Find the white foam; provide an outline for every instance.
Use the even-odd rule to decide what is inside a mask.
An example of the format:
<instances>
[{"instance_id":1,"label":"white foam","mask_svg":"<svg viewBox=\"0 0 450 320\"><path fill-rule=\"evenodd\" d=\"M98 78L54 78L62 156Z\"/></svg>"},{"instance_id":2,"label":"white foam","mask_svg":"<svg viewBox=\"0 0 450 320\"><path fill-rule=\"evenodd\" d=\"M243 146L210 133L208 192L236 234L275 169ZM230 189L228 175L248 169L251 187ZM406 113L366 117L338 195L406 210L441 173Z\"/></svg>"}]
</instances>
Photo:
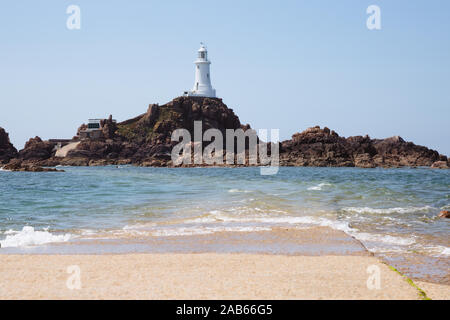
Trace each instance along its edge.
<instances>
[{"instance_id":1,"label":"white foam","mask_svg":"<svg viewBox=\"0 0 450 320\"><path fill-rule=\"evenodd\" d=\"M124 230L130 230L143 229L153 227L157 225L156 223L150 223L146 222L148 223L138 223L131 225L126 225L121 229Z\"/></svg>"},{"instance_id":2,"label":"white foam","mask_svg":"<svg viewBox=\"0 0 450 320\"><path fill-rule=\"evenodd\" d=\"M387 235L374 234L368 233L364 233L356 232L352 234L352 235L359 240L365 242L365 241L370 242L379 242L394 245L402 246L406 246L414 244L416 241L414 237L402 237Z\"/></svg>"},{"instance_id":3,"label":"white foam","mask_svg":"<svg viewBox=\"0 0 450 320\"><path fill-rule=\"evenodd\" d=\"M11 172L11 170L7 170L2 168L4 167L0 167L0 172Z\"/></svg>"},{"instance_id":4,"label":"white foam","mask_svg":"<svg viewBox=\"0 0 450 320\"><path fill-rule=\"evenodd\" d=\"M228 190L229 193L248 193L253 192L249 190L233 189Z\"/></svg>"},{"instance_id":5,"label":"white foam","mask_svg":"<svg viewBox=\"0 0 450 320\"><path fill-rule=\"evenodd\" d=\"M407 207L385 208L381 208L359 207L350 207L342 208L342 211L356 213L362 213L383 214L387 214L400 213L400 214L429 211L434 208L428 206L424 206L426 207Z\"/></svg>"},{"instance_id":6,"label":"white foam","mask_svg":"<svg viewBox=\"0 0 450 320\"><path fill-rule=\"evenodd\" d=\"M311 190L318 191L322 190L322 188L327 186L331 186L331 184L327 183L321 183L316 186L309 187L307 190Z\"/></svg>"},{"instance_id":7,"label":"white foam","mask_svg":"<svg viewBox=\"0 0 450 320\"><path fill-rule=\"evenodd\" d=\"M89 236L94 235L97 233L93 230L89 229L81 229L80 232L81 230L81 235L84 236Z\"/></svg>"},{"instance_id":8,"label":"white foam","mask_svg":"<svg viewBox=\"0 0 450 320\"><path fill-rule=\"evenodd\" d=\"M153 236L180 236L193 235L212 234L218 232L251 232L266 231L270 231L272 228L264 227L202 227L204 228L196 227L181 227L177 228L164 229L158 230L152 233Z\"/></svg>"},{"instance_id":9,"label":"white foam","mask_svg":"<svg viewBox=\"0 0 450 320\"><path fill-rule=\"evenodd\" d=\"M450 256L450 249L449 247L445 247L445 249L444 247L441 253L441 255Z\"/></svg>"},{"instance_id":10,"label":"white foam","mask_svg":"<svg viewBox=\"0 0 450 320\"><path fill-rule=\"evenodd\" d=\"M17 231L9 230L4 233L7 235L5 239L0 241L1 246L2 248L11 247L24 247L59 242L66 242L71 238L70 234L58 235L54 235L47 231L35 231L33 227L29 226L25 226L21 231Z\"/></svg>"},{"instance_id":11,"label":"white foam","mask_svg":"<svg viewBox=\"0 0 450 320\"><path fill-rule=\"evenodd\" d=\"M436 246L425 246L424 249L428 252L434 253L433 254L433 256L438 257L446 256L450 256L450 248L448 247L438 245Z\"/></svg>"},{"instance_id":12,"label":"white foam","mask_svg":"<svg viewBox=\"0 0 450 320\"><path fill-rule=\"evenodd\" d=\"M190 220L193 222L200 222L204 223L209 222L228 222L255 223L268 224L273 226L282 224L294 225L295 227L310 226L320 226L329 227L335 230L343 231L349 235L354 237L360 241L364 242L369 242L381 244L385 244L399 246L408 246L414 244L417 240L413 237L403 237L387 235L366 233L361 232L357 229L350 227L348 222L328 219L323 217L309 216L280 216L272 217L268 216L264 217L258 216L248 217L250 216L243 217L227 215L216 211L211 213L213 216L203 217L196 221L196 219ZM380 251L384 251L384 249L380 249Z\"/></svg>"}]
</instances>

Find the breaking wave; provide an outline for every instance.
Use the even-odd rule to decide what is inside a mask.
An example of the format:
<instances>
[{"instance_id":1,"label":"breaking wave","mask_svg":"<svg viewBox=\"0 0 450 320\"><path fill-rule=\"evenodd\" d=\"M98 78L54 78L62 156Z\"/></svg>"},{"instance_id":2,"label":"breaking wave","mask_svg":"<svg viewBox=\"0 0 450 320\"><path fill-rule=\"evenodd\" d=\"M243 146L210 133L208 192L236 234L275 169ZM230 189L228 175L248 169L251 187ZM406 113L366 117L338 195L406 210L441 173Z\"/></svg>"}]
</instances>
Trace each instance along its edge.
<instances>
[{"instance_id":1,"label":"breaking wave","mask_svg":"<svg viewBox=\"0 0 450 320\"><path fill-rule=\"evenodd\" d=\"M434 209L432 208L434 207L426 206L424 207L407 207L385 208L381 208L359 207L348 207L340 209L344 212L355 213L362 214L360 213L381 214L392 214L396 213L401 214L411 213L424 212L428 212Z\"/></svg>"},{"instance_id":2,"label":"breaking wave","mask_svg":"<svg viewBox=\"0 0 450 320\"><path fill-rule=\"evenodd\" d=\"M39 245L50 243L61 242L65 242L72 238L70 234L59 235L55 235L51 233L46 230L42 231L35 231L34 227L28 226L24 226L22 230L18 231L10 230L5 232L6 236L5 240L0 240L1 248L12 247L23 247Z\"/></svg>"},{"instance_id":3,"label":"breaking wave","mask_svg":"<svg viewBox=\"0 0 450 320\"><path fill-rule=\"evenodd\" d=\"M310 187L306 190L314 191L318 191L322 190L323 187L331 186L331 184L329 183L321 183L315 186Z\"/></svg>"}]
</instances>

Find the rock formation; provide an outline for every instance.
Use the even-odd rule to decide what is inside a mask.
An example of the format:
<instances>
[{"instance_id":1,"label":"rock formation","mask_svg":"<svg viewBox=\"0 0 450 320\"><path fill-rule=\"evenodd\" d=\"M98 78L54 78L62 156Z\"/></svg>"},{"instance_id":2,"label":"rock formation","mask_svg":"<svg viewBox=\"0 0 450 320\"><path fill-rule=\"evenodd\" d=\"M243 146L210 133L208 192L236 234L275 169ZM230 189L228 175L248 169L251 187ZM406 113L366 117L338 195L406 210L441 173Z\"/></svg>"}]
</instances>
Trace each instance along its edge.
<instances>
[{"instance_id":1,"label":"rock formation","mask_svg":"<svg viewBox=\"0 0 450 320\"><path fill-rule=\"evenodd\" d=\"M30 138L26 143L24 149L20 150L18 158L24 161L28 161L30 162L40 160L44 160L50 158L54 154L55 148L55 144L47 141L43 141L40 137L36 136L35 138Z\"/></svg>"},{"instance_id":2,"label":"rock formation","mask_svg":"<svg viewBox=\"0 0 450 320\"><path fill-rule=\"evenodd\" d=\"M6 162L15 157L22 163L21 167L67 165L76 166L118 164L129 164L149 166L171 166L171 150L178 142L171 142L172 132L176 129L186 129L194 138L194 121L202 121L202 133L211 128L219 129L225 138L227 129L250 129L249 125L242 125L233 110L229 108L219 98L179 97L164 105L153 104L149 106L147 112L129 120L117 123L110 117L101 121L101 127L95 135L85 134L88 128L86 124L80 126L71 146L67 148L68 152L58 152L58 156L64 153L65 157L55 157L58 147L55 142L43 141L38 137L30 139L18 154L9 142L8 135L0 130L0 161ZM436 168L449 168L449 159L436 151L404 141L400 136L383 139L372 139L368 136L341 137L333 130L316 126L294 134L291 139L280 143L280 165L289 166L351 167L372 168L376 167L425 166ZM205 147L210 142L204 142ZM17 167L17 162L11 166Z\"/></svg>"},{"instance_id":3,"label":"rock formation","mask_svg":"<svg viewBox=\"0 0 450 320\"><path fill-rule=\"evenodd\" d=\"M25 162L20 159L13 159L7 164L3 167L4 170L15 171L19 171L40 172L64 172L64 170L60 170L53 168L45 168L35 164L36 163L29 162Z\"/></svg>"},{"instance_id":4,"label":"rock formation","mask_svg":"<svg viewBox=\"0 0 450 320\"><path fill-rule=\"evenodd\" d=\"M18 153L17 150L10 142L8 133L2 128L0 126L0 165L8 163L11 159L16 157Z\"/></svg>"},{"instance_id":5,"label":"rock formation","mask_svg":"<svg viewBox=\"0 0 450 320\"><path fill-rule=\"evenodd\" d=\"M411 142L405 142L402 138L397 136L385 139L371 139L367 136L356 136L347 138L341 137L335 132L331 131L327 128L322 129L317 126L298 133L294 134L291 139L281 143L280 160L281 165L292 166L313 166L352 167L375 168L373 167L429 166L444 167L448 162L447 157L425 147L416 145Z\"/></svg>"},{"instance_id":6,"label":"rock formation","mask_svg":"<svg viewBox=\"0 0 450 320\"><path fill-rule=\"evenodd\" d=\"M164 105L152 104L148 107L147 112L136 117L117 124L113 122L111 116L102 122L103 139L93 140L82 140L75 150L70 151L65 158L60 160L62 164L79 165L101 165L110 163L119 164L130 163L152 165L170 165L172 147L178 142L171 142L172 131L183 128L189 131L192 138L194 134L194 121L202 121L203 127L203 132L211 128L219 129L225 135L225 129L247 129L251 126L242 126L238 118L231 109L226 106L220 99L214 98L188 97L179 97ZM87 127L83 125L77 131L83 130Z\"/></svg>"}]
</instances>

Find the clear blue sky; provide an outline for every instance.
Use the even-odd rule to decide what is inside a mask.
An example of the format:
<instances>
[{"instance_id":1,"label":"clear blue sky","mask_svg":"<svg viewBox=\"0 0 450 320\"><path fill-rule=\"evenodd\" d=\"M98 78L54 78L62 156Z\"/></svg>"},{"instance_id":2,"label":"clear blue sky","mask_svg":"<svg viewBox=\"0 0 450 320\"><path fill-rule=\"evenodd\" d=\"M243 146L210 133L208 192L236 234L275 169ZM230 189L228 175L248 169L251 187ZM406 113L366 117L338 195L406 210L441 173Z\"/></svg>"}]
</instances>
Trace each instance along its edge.
<instances>
[{"instance_id":1,"label":"clear blue sky","mask_svg":"<svg viewBox=\"0 0 450 320\"><path fill-rule=\"evenodd\" d=\"M149 103L165 103L193 86L195 54L201 40L207 44L211 61L211 77L218 94L229 107L233 108L243 123L250 123L253 128L279 128L282 140L289 138L293 133L314 125L327 126L344 136L368 134L372 137L382 138L397 135L450 156L450 0L411 1L407 0L251 1L116 1L71 0L35 1L5 0L0 2L0 126L6 128L15 146L21 149L28 138L38 135L45 139L73 137L78 126L89 118L112 116L121 121L145 112ZM381 7L382 30L370 32L366 26L366 9L371 3ZM81 30L68 30L66 9L71 3L81 7Z\"/></svg>"}]
</instances>

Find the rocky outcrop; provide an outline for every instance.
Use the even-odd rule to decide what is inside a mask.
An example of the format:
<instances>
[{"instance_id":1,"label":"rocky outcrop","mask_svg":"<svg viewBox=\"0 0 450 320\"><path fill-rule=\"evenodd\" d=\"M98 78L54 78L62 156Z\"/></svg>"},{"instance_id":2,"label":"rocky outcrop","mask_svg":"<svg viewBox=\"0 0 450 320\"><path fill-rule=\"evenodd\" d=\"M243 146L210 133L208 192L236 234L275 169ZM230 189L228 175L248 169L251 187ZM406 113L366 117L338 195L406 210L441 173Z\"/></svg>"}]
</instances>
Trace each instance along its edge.
<instances>
[{"instance_id":1,"label":"rocky outcrop","mask_svg":"<svg viewBox=\"0 0 450 320\"><path fill-rule=\"evenodd\" d=\"M340 137L337 133L327 128L313 127L299 133L294 134L291 139L281 143L280 158L281 165L298 166L316 166L320 167L333 166L354 166L352 156L351 150L345 138Z\"/></svg>"},{"instance_id":2,"label":"rocky outcrop","mask_svg":"<svg viewBox=\"0 0 450 320\"><path fill-rule=\"evenodd\" d=\"M171 166L171 150L179 142L171 141L172 132L177 129L185 129L190 133L192 142L194 137L194 121L202 121L202 132L212 128L220 130L226 139L226 129L238 129L249 130L250 126L241 124L239 119L230 108L217 98L189 97L179 97L163 105L151 104L146 112L134 118L118 123L113 120L112 116L101 121L101 131L91 135L86 124L79 126L77 135L67 147L56 154L56 144L48 141L43 141L38 137L29 140L23 149L16 156L23 162L23 166L49 166L64 165L77 166L119 164L131 164L147 166ZM293 134L292 139L280 142L280 165L289 166L349 167L372 168L376 167L425 166L436 168L448 168L449 159L436 151L408 142L397 136L385 139L372 139L368 136L341 137L333 130L316 126L299 133ZM203 142L204 147L211 142Z\"/></svg>"},{"instance_id":3,"label":"rocky outcrop","mask_svg":"<svg viewBox=\"0 0 450 320\"><path fill-rule=\"evenodd\" d=\"M33 162L49 159L55 152L55 144L48 141L44 141L39 137L37 136L28 140L25 145L24 149L20 150L19 153L18 158L24 161Z\"/></svg>"},{"instance_id":4,"label":"rocky outcrop","mask_svg":"<svg viewBox=\"0 0 450 320\"><path fill-rule=\"evenodd\" d=\"M5 164L9 162L11 158L12 159L16 157L18 153L16 148L11 144L8 133L2 128L0 126L0 164Z\"/></svg>"},{"instance_id":5,"label":"rocky outcrop","mask_svg":"<svg viewBox=\"0 0 450 320\"><path fill-rule=\"evenodd\" d=\"M14 171L18 171L39 172L64 172L64 170L60 170L53 168L48 168L42 167L33 163L27 162L25 162L20 159L13 159L7 164L2 168L5 170Z\"/></svg>"},{"instance_id":6,"label":"rocky outcrop","mask_svg":"<svg viewBox=\"0 0 450 320\"><path fill-rule=\"evenodd\" d=\"M371 139L367 136L356 136L347 138L341 137L335 132L330 130L326 127L322 129L317 126L298 133L294 134L291 139L281 143L280 164L289 166L354 167L370 168L377 167L395 167L408 166L413 167L420 166L443 165L435 162L441 160L444 164L448 161L447 157L425 147L416 145L411 142L405 142L402 138L397 136L385 139Z\"/></svg>"},{"instance_id":7,"label":"rocky outcrop","mask_svg":"<svg viewBox=\"0 0 450 320\"><path fill-rule=\"evenodd\" d=\"M194 121L202 121L203 132L211 128L219 129L225 137L225 130L242 128L244 130L250 129L250 125L242 126L238 118L233 111L224 104L221 99L196 97L179 97L164 105L153 104L149 105L147 112L136 117L116 124L112 120L112 116L102 122L103 139L82 139L80 143L75 149L68 152L65 158L59 160L61 164L68 165L97 165L130 163L144 165L151 164L161 166L170 165L171 151L176 142L171 141L172 132L177 129L184 128L194 137ZM78 130L79 132L86 129L86 125L82 125Z\"/></svg>"},{"instance_id":8,"label":"rocky outcrop","mask_svg":"<svg viewBox=\"0 0 450 320\"><path fill-rule=\"evenodd\" d=\"M440 160L441 157L437 151L431 150L425 147L416 145L411 142L405 142L400 136L397 136L381 140L376 139L372 141L377 153L374 157L374 163L378 166L431 166L436 161ZM445 160L447 160L445 156Z\"/></svg>"}]
</instances>

